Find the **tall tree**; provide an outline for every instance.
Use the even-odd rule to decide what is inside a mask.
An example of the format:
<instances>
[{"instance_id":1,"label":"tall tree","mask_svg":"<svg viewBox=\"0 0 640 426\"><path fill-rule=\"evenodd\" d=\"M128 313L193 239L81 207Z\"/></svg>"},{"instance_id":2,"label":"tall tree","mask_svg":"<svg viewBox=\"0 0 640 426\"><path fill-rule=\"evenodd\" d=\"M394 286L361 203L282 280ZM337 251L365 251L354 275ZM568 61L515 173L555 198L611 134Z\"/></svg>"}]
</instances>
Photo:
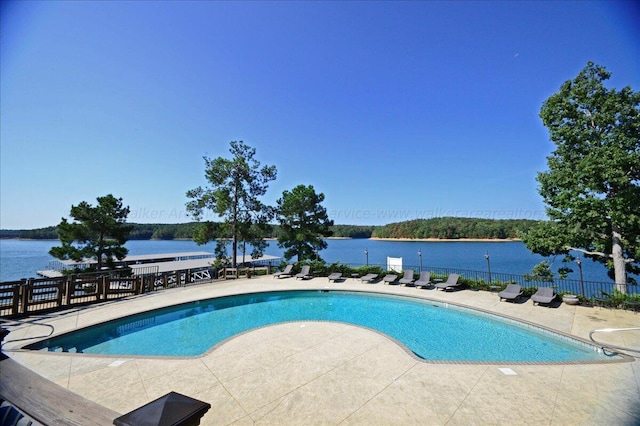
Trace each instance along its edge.
<instances>
[{"instance_id":1,"label":"tall tree","mask_svg":"<svg viewBox=\"0 0 640 426\"><path fill-rule=\"evenodd\" d=\"M114 263L114 258L121 260L127 255L128 249L124 247L133 226L126 224L126 219L130 211L129 207L123 207L122 198L116 198L111 194L96 198L98 203L95 207L84 201L77 205L71 207L70 215L75 221L70 223L65 217L57 227L58 236L63 246L53 247L49 252L52 256L61 259L69 259L80 261L85 258L94 258L97 262L97 271L101 270L104 264L111 268Z\"/></svg>"},{"instance_id":2,"label":"tall tree","mask_svg":"<svg viewBox=\"0 0 640 426\"><path fill-rule=\"evenodd\" d=\"M224 256L227 238L232 238L232 266L235 268L239 241L249 242L253 247L252 257L259 257L264 248L263 231L268 227L268 223L273 217L273 209L260 202L260 197L266 194L269 182L275 180L277 173L275 166L263 166L254 158L257 151L240 141L231 141L230 146L231 160L220 157L213 159L205 157L205 176L210 185L205 188L199 187L187 192L187 197L193 199L186 204L187 210L197 220L201 220L204 210L209 209L224 221L217 226L210 222L203 223L194 233L194 240L199 244L204 244L212 240L217 239L216 255L219 259Z\"/></svg>"},{"instance_id":3,"label":"tall tree","mask_svg":"<svg viewBox=\"0 0 640 426\"><path fill-rule=\"evenodd\" d=\"M603 82L610 78L610 73L603 67L589 62L575 79L564 83L559 91L544 102L540 115L556 148L548 158L548 170L538 174L539 190L547 207L547 213L551 221L540 225L524 235L524 242L533 251L544 255L569 254L569 250L576 250L595 260L606 264L619 291L626 292L627 272L637 273L640 250L640 94L627 87L619 91L605 87Z\"/></svg>"},{"instance_id":4,"label":"tall tree","mask_svg":"<svg viewBox=\"0 0 640 426\"><path fill-rule=\"evenodd\" d=\"M328 237L332 235L330 228L334 222L328 219L327 211L321 204L324 199L324 193L317 194L312 186L298 185L290 192L284 190L282 198L277 200L278 218L282 233L278 239L278 246L286 249L284 256L287 260L297 255L297 261L316 258L321 260L316 252L326 248L327 244L322 237Z\"/></svg>"}]
</instances>

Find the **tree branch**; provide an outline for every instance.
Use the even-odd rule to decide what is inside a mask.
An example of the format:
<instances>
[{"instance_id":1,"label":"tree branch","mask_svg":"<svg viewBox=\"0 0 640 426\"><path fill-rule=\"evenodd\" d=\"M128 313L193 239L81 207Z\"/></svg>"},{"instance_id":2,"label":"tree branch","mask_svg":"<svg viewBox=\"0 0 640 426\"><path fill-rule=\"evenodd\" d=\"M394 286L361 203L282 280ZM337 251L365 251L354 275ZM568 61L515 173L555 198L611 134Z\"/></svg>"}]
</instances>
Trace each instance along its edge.
<instances>
[{"instance_id":1,"label":"tree branch","mask_svg":"<svg viewBox=\"0 0 640 426\"><path fill-rule=\"evenodd\" d=\"M583 249L569 246L567 249L570 250L581 252L585 254L592 255L598 255L596 256L611 258L612 256L611 254L607 254L603 252L593 252Z\"/></svg>"},{"instance_id":2,"label":"tree branch","mask_svg":"<svg viewBox=\"0 0 640 426\"><path fill-rule=\"evenodd\" d=\"M566 248L569 250L576 251L586 254L591 255L596 255L602 257L610 258L614 257L610 254L607 254L603 252L593 252L583 249L570 246ZM625 263L631 263L636 262L636 259L632 258L626 258L628 259L623 259Z\"/></svg>"}]
</instances>

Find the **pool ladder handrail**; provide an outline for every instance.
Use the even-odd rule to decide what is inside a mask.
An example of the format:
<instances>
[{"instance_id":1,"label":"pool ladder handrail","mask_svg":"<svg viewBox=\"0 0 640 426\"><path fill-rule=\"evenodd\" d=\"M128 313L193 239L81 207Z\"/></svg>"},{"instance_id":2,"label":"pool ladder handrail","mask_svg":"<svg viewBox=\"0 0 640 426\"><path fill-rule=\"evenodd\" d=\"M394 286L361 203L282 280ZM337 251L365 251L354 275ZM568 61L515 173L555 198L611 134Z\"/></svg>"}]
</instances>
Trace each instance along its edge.
<instances>
[{"instance_id":1,"label":"pool ladder handrail","mask_svg":"<svg viewBox=\"0 0 640 426\"><path fill-rule=\"evenodd\" d=\"M640 349L636 349L620 346L610 344L606 344L598 341L593 338L593 334L600 332L604 332L609 333L613 332L630 331L639 331L640 327L630 327L628 328L614 328L596 329L589 331L589 337L591 341L600 346L604 349L604 348L611 349L616 349L624 351L639 353L640 355Z\"/></svg>"},{"instance_id":2,"label":"pool ladder handrail","mask_svg":"<svg viewBox=\"0 0 640 426\"><path fill-rule=\"evenodd\" d=\"M49 334L39 336L35 336L22 338L5 340L3 339L1 343L0 347L5 344L11 342L16 342L37 339L45 338L51 336L55 331L54 325L33 322L31 321L24 321L12 319L13 320L0 319L0 326L8 322L15 323L8 326L17 324L19 325L42 326L50 328Z\"/></svg>"}]
</instances>

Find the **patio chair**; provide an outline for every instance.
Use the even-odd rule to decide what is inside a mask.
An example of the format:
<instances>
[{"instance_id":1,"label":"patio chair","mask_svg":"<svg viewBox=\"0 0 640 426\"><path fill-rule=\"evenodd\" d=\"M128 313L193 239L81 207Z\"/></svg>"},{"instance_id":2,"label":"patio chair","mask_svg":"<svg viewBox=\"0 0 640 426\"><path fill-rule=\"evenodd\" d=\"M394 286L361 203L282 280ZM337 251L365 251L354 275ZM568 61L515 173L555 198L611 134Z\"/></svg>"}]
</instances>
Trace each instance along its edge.
<instances>
[{"instance_id":1,"label":"patio chair","mask_svg":"<svg viewBox=\"0 0 640 426\"><path fill-rule=\"evenodd\" d=\"M369 273L364 276L360 278L362 282L370 282L375 280L378 278L378 274Z\"/></svg>"},{"instance_id":2,"label":"patio chair","mask_svg":"<svg viewBox=\"0 0 640 426\"><path fill-rule=\"evenodd\" d=\"M398 277L398 275L394 274L388 274L383 278L383 282L390 284L394 284L396 281Z\"/></svg>"},{"instance_id":3,"label":"patio chair","mask_svg":"<svg viewBox=\"0 0 640 426\"><path fill-rule=\"evenodd\" d=\"M333 273L328 276L328 280L329 282L338 280L343 279L342 277L342 273L338 272L334 272L336 273Z\"/></svg>"},{"instance_id":4,"label":"patio chair","mask_svg":"<svg viewBox=\"0 0 640 426\"><path fill-rule=\"evenodd\" d=\"M305 279L312 278L312 276L310 273L310 266L308 265L303 265L301 269L301 272L295 275L296 279Z\"/></svg>"},{"instance_id":5,"label":"patio chair","mask_svg":"<svg viewBox=\"0 0 640 426\"><path fill-rule=\"evenodd\" d=\"M437 289L441 289L445 291L447 290L451 290L460 286L462 284L458 282L459 276L458 274L449 274L447 280L444 282L439 283L435 284L435 288Z\"/></svg>"},{"instance_id":6,"label":"patio chair","mask_svg":"<svg viewBox=\"0 0 640 426\"><path fill-rule=\"evenodd\" d=\"M432 284L430 280L431 273L428 271L422 271L419 278L413 284L417 287L426 287L432 285Z\"/></svg>"},{"instance_id":7,"label":"patio chair","mask_svg":"<svg viewBox=\"0 0 640 426\"><path fill-rule=\"evenodd\" d=\"M413 286L414 284L414 271L412 270L405 270L404 272L404 276L399 281L400 284L403 284L407 286Z\"/></svg>"},{"instance_id":8,"label":"patio chair","mask_svg":"<svg viewBox=\"0 0 640 426\"><path fill-rule=\"evenodd\" d=\"M501 302L504 299L514 301L518 299L523 293L520 285L516 284L508 284L506 288L502 292L498 293Z\"/></svg>"},{"instance_id":9,"label":"patio chair","mask_svg":"<svg viewBox=\"0 0 640 426\"><path fill-rule=\"evenodd\" d=\"M556 297L553 287L540 287L531 297L533 304L538 303L538 305L543 304L550 304Z\"/></svg>"},{"instance_id":10,"label":"patio chair","mask_svg":"<svg viewBox=\"0 0 640 426\"><path fill-rule=\"evenodd\" d=\"M292 264L288 264L283 271L276 272L274 275L275 278L285 277L289 277L293 275L292 272L293 265Z\"/></svg>"}]
</instances>

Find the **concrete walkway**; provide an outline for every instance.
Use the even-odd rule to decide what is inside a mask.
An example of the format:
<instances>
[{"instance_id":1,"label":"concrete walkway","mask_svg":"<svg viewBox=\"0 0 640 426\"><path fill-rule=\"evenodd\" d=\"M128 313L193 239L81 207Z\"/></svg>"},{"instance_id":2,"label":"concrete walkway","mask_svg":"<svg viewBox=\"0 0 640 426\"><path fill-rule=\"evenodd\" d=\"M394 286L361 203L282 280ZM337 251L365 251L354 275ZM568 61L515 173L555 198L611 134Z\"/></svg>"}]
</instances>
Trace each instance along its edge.
<instances>
[{"instance_id":1,"label":"concrete walkway","mask_svg":"<svg viewBox=\"0 0 640 426\"><path fill-rule=\"evenodd\" d=\"M440 364L423 362L408 354L403 347L379 333L347 324L309 321L280 324L248 332L229 340L202 357L181 359L165 358L116 357L30 352L17 349L26 342L7 343L3 349L10 357L46 378L82 396L124 415L172 390L210 403L212 407L202 420L202 425L236 425L269 424L285 425L414 424L438 425L501 424L593 425L602 424L629 425L640 424L640 369L638 362L566 365L479 365L459 363ZM534 323L585 339L591 329L640 326L640 315L627 311L561 304L557 309L534 306L530 300L523 303L500 302L497 294L466 290L451 292L379 284L364 284L352 279L330 284L325 277L304 281L266 277L213 283L159 292L41 317L38 322L53 324L57 333L150 309L195 300L239 293L291 289L335 289L384 292L428 298L478 308ZM602 336L612 344L640 348L640 332L629 332ZM7 340L29 336L46 331L42 327L14 327Z\"/></svg>"}]
</instances>

